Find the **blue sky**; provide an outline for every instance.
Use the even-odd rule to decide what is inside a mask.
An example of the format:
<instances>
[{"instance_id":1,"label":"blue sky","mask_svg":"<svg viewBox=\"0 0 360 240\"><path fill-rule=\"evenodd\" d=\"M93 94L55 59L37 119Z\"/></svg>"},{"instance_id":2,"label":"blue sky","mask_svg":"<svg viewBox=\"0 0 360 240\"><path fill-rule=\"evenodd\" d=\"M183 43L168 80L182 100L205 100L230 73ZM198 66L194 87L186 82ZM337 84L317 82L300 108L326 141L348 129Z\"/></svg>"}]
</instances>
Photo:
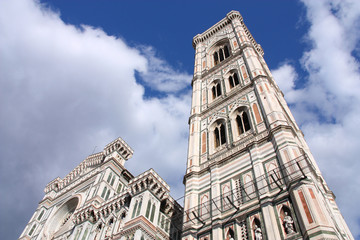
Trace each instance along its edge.
<instances>
[{"instance_id":1,"label":"blue sky","mask_svg":"<svg viewBox=\"0 0 360 240\"><path fill-rule=\"evenodd\" d=\"M360 27L360 4L357 0L291 1L82 1L63 1L0 0L0 196L0 234L3 239L13 239L19 236L43 196L43 189L47 183L58 176L63 177L95 149L100 152L107 143L120 136L135 150L134 157L125 164L134 176L152 167L170 184L173 195L177 198L183 195L182 177L185 170L191 91L190 85L194 61L192 38L225 17L230 10L239 10L256 41L262 45L267 63L284 94L298 122L327 182L337 197L337 202L354 236L360 239L360 212L358 204L360 197L359 159L360 153L360 98L359 49Z\"/></svg>"}]
</instances>

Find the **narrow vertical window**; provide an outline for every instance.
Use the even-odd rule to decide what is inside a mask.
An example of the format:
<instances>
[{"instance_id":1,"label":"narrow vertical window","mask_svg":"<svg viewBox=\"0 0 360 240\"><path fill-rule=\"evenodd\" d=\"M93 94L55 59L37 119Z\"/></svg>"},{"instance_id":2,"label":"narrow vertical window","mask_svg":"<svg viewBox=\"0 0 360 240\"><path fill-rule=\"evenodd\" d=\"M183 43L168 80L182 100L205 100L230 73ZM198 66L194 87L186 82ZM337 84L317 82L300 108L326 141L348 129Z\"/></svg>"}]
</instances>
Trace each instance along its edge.
<instances>
[{"instance_id":1,"label":"narrow vertical window","mask_svg":"<svg viewBox=\"0 0 360 240\"><path fill-rule=\"evenodd\" d=\"M232 76L230 76L229 79L230 88L233 88L234 86L234 81Z\"/></svg>"},{"instance_id":2,"label":"narrow vertical window","mask_svg":"<svg viewBox=\"0 0 360 240\"><path fill-rule=\"evenodd\" d=\"M222 145L226 143L225 128L226 127L222 124L221 123L220 130L221 144Z\"/></svg>"},{"instance_id":3,"label":"narrow vertical window","mask_svg":"<svg viewBox=\"0 0 360 240\"><path fill-rule=\"evenodd\" d=\"M228 48L227 44L226 46L225 44L224 49L225 58L228 58L230 56ZM236 42L235 41L235 43L236 43Z\"/></svg>"},{"instance_id":4,"label":"narrow vertical window","mask_svg":"<svg viewBox=\"0 0 360 240\"><path fill-rule=\"evenodd\" d=\"M106 200L108 200L110 193L110 188L107 192L105 199Z\"/></svg>"},{"instance_id":5,"label":"narrow vertical window","mask_svg":"<svg viewBox=\"0 0 360 240\"><path fill-rule=\"evenodd\" d=\"M224 60L224 56L223 49L220 48L219 51L220 62L222 62Z\"/></svg>"},{"instance_id":6,"label":"narrow vertical window","mask_svg":"<svg viewBox=\"0 0 360 240\"><path fill-rule=\"evenodd\" d=\"M136 211L138 203L138 201L136 201L134 207L132 215L132 218L136 217L135 216Z\"/></svg>"},{"instance_id":7,"label":"narrow vertical window","mask_svg":"<svg viewBox=\"0 0 360 240\"><path fill-rule=\"evenodd\" d=\"M31 229L29 233L29 235L30 237L33 233L36 227L36 224L34 224Z\"/></svg>"},{"instance_id":8,"label":"narrow vertical window","mask_svg":"<svg viewBox=\"0 0 360 240\"><path fill-rule=\"evenodd\" d=\"M239 79L237 73L234 73L233 77L234 79L234 84L235 86L239 84Z\"/></svg>"},{"instance_id":9,"label":"narrow vertical window","mask_svg":"<svg viewBox=\"0 0 360 240\"><path fill-rule=\"evenodd\" d=\"M220 129L216 128L215 127L214 134L215 147L219 147L220 145L220 137L219 130Z\"/></svg>"},{"instance_id":10,"label":"narrow vertical window","mask_svg":"<svg viewBox=\"0 0 360 240\"><path fill-rule=\"evenodd\" d=\"M245 131L245 132L249 130L250 130L250 125L248 117L246 112L243 112L242 117L244 125Z\"/></svg>"},{"instance_id":11,"label":"narrow vertical window","mask_svg":"<svg viewBox=\"0 0 360 240\"><path fill-rule=\"evenodd\" d=\"M217 97L221 95L222 94L221 91L220 81L216 86Z\"/></svg>"},{"instance_id":12,"label":"narrow vertical window","mask_svg":"<svg viewBox=\"0 0 360 240\"><path fill-rule=\"evenodd\" d=\"M217 65L219 61L218 58L218 54L216 51L213 56L214 56L214 65Z\"/></svg>"},{"instance_id":13,"label":"narrow vertical window","mask_svg":"<svg viewBox=\"0 0 360 240\"><path fill-rule=\"evenodd\" d=\"M107 186L106 188L105 186L101 195L101 196L103 199L107 190Z\"/></svg>"},{"instance_id":14,"label":"narrow vertical window","mask_svg":"<svg viewBox=\"0 0 360 240\"><path fill-rule=\"evenodd\" d=\"M214 100L216 97L216 89L214 85L212 88L212 96Z\"/></svg>"},{"instance_id":15,"label":"narrow vertical window","mask_svg":"<svg viewBox=\"0 0 360 240\"><path fill-rule=\"evenodd\" d=\"M150 216L150 221L153 222L155 214L155 210L156 206L155 208L155 202L152 207L151 218Z\"/></svg>"},{"instance_id":16,"label":"narrow vertical window","mask_svg":"<svg viewBox=\"0 0 360 240\"><path fill-rule=\"evenodd\" d=\"M112 176L112 173L110 173L107 179L107 181L109 184Z\"/></svg>"},{"instance_id":17,"label":"narrow vertical window","mask_svg":"<svg viewBox=\"0 0 360 240\"><path fill-rule=\"evenodd\" d=\"M152 201L148 200L147 208L145 217L148 218L149 218L150 210L151 206L151 202Z\"/></svg>"},{"instance_id":18,"label":"narrow vertical window","mask_svg":"<svg viewBox=\"0 0 360 240\"><path fill-rule=\"evenodd\" d=\"M44 213L44 210L42 210L37 219L37 220L41 220L42 217Z\"/></svg>"},{"instance_id":19,"label":"narrow vertical window","mask_svg":"<svg viewBox=\"0 0 360 240\"><path fill-rule=\"evenodd\" d=\"M120 183L119 182L117 189L117 193L121 193L120 192L122 188L122 184Z\"/></svg>"},{"instance_id":20,"label":"narrow vertical window","mask_svg":"<svg viewBox=\"0 0 360 240\"><path fill-rule=\"evenodd\" d=\"M140 199L139 205L137 211L136 216L139 216L142 204L142 199Z\"/></svg>"},{"instance_id":21,"label":"narrow vertical window","mask_svg":"<svg viewBox=\"0 0 360 240\"><path fill-rule=\"evenodd\" d=\"M243 132L244 133L242 121L240 116L238 115L236 118L237 125L238 129L238 133L240 136Z\"/></svg>"},{"instance_id":22,"label":"narrow vertical window","mask_svg":"<svg viewBox=\"0 0 360 240\"><path fill-rule=\"evenodd\" d=\"M238 134L240 135L247 131L249 131L251 127L250 128L250 124L248 116L246 112L241 112L237 115L236 120L238 130Z\"/></svg>"},{"instance_id":23,"label":"narrow vertical window","mask_svg":"<svg viewBox=\"0 0 360 240\"><path fill-rule=\"evenodd\" d=\"M165 219L163 215L162 215L161 219L160 226L163 230L164 227L164 225Z\"/></svg>"},{"instance_id":24,"label":"narrow vertical window","mask_svg":"<svg viewBox=\"0 0 360 240\"><path fill-rule=\"evenodd\" d=\"M110 185L113 186L115 180L115 176L114 175L111 181Z\"/></svg>"}]
</instances>

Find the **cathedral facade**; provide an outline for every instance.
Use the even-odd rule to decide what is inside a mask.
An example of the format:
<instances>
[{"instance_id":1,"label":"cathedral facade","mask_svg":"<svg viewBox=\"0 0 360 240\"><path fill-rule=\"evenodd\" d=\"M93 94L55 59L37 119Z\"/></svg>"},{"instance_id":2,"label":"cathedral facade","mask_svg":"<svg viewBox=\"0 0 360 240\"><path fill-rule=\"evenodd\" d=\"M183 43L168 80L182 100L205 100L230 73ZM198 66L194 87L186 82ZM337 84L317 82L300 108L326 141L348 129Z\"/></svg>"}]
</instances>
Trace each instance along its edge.
<instances>
[{"instance_id":1,"label":"cathedral facade","mask_svg":"<svg viewBox=\"0 0 360 240\"><path fill-rule=\"evenodd\" d=\"M141 240L156 239L180 239L181 233L181 219L173 220L173 216L178 216L182 214L182 207L169 195L170 187L153 169L146 171L135 178L124 166L125 161L131 158L133 151L124 140L118 138L106 146L103 151L89 156L63 179L57 178L49 183L45 189L45 195L20 237L21 240L30 239L44 240L49 239L91 240L116 239L126 240L131 239Z\"/></svg>"},{"instance_id":2,"label":"cathedral facade","mask_svg":"<svg viewBox=\"0 0 360 240\"><path fill-rule=\"evenodd\" d=\"M255 240L268 239L272 240L283 239L353 239L351 234L335 202L335 197L328 187L305 141L303 134L297 125L285 101L283 94L275 82L263 57L263 50L248 30L239 12L231 11L226 17L204 32L192 38L195 51L195 65L192 83L193 88L191 114L189 119L190 131L186 174L184 178L185 190L182 240L234 239L238 240L249 239Z\"/></svg>"},{"instance_id":3,"label":"cathedral facade","mask_svg":"<svg viewBox=\"0 0 360 240\"><path fill-rule=\"evenodd\" d=\"M246 27L239 12L231 11L226 17L204 32L194 37L195 63L192 85L193 90L191 112L189 120L189 140L186 172L184 176L185 190L183 208L169 195L170 187L152 168L135 177L124 167L124 163L132 157L133 151L120 137L108 144L102 152L90 155L63 179L57 178L46 186L45 195L19 239L59 239L82 240L108 239L135 240L161 239L204 240L220 240L337 239L354 239L336 204L334 195L328 187L282 94L271 74L263 56L263 50Z\"/></svg>"}]
</instances>

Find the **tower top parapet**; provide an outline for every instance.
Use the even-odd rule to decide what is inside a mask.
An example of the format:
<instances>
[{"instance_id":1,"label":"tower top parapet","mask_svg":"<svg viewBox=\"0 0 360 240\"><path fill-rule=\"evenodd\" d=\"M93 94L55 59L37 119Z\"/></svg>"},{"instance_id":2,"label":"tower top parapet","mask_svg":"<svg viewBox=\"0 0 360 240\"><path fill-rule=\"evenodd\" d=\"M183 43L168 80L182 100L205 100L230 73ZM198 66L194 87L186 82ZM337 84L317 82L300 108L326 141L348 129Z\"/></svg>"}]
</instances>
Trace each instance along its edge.
<instances>
[{"instance_id":1,"label":"tower top parapet","mask_svg":"<svg viewBox=\"0 0 360 240\"><path fill-rule=\"evenodd\" d=\"M119 137L113 141L105 146L104 151L103 151L105 155L108 155L115 151L116 151L126 160L130 159L132 156L134 151L131 148L122 138Z\"/></svg>"},{"instance_id":2,"label":"tower top parapet","mask_svg":"<svg viewBox=\"0 0 360 240\"><path fill-rule=\"evenodd\" d=\"M243 21L243 18L239 11L231 10L226 16L226 17L221 20L201 34L197 34L193 39L192 44L194 49L196 49L197 44L203 42L204 42L214 36L228 25L230 24L234 25L231 27L240 26L244 29L245 33L253 46L262 56L263 54L263 50L260 44L257 43L247 28Z\"/></svg>"},{"instance_id":3,"label":"tower top parapet","mask_svg":"<svg viewBox=\"0 0 360 240\"><path fill-rule=\"evenodd\" d=\"M233 10L227 14L225 18L224 18L214 25L204 32L200 34L197 34L193 39L193 47L195 48L197 43L204 41L222 29L230 23L233 19L237 18L242 22L243 19L240 13L240 12Z\"/></svg>"}]
</instances>

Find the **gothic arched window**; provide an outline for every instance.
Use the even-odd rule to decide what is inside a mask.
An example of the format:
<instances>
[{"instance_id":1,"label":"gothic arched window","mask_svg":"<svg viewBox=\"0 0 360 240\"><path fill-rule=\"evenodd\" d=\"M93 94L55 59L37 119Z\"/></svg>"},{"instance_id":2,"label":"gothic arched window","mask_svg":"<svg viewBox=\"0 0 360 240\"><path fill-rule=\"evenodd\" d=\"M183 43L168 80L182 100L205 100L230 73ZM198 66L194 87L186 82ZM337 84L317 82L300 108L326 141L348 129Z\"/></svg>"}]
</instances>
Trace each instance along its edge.
<instances>
[{"instance_id":1,"label":"gothic arched window","mask_svg":"<svg viewBox=\"0 0 360 240\"><path fill-rule=\"evenodd\" d=\"M237 73L233 73L233 74L229 76L229 82L230 88L232 88L238 85L239 85L239 79Z\"/></svg>"},{"instance_id":2,"label":"gothic arched window","mask_svg":"<svg viewBox=\"0 0 360 240\"><path fill-rule=\"evenodd\" d=\"M220 82L216 82L218 83L214 84L211 90L212 92L212 98L213 100L218 97L221 96L222 92L221 91L221 87Z\"/></svg>"},{"instance_id":3,"label":"gothic arched window","mask_svg":"<svg viewBox=\"0 0 360 240\"><path fill-rule=\"evenodd\" d=\"M216 47L213 54L214 62L214 66L215 66L219 63L223 61L230 56L230 53L228 44L224 44Z\"/></svg>"},{"instance_id":4,"label":"gothic arched window","mask_svg":"<svg viewBox=\"0 0 360 240\"><path fill-rule=\"evenodd\" d=\"M223 123L221 123L221 124L215 127L214 132L214 144L215 148L216 148L226 143L226 138L225 127Z\"/></svg>"},{"instance_id":5,"label":"gothic arched window","mask_svg":"<svg viewBox=\"0 0 360 240\"><path fill-rule=\"evenodd\" d=\"M238 132L239 136L240 135L250 130L250 124L249 119L247 113L244 111L237 115L236 120Z\"/></svg>"}]
</instances>

